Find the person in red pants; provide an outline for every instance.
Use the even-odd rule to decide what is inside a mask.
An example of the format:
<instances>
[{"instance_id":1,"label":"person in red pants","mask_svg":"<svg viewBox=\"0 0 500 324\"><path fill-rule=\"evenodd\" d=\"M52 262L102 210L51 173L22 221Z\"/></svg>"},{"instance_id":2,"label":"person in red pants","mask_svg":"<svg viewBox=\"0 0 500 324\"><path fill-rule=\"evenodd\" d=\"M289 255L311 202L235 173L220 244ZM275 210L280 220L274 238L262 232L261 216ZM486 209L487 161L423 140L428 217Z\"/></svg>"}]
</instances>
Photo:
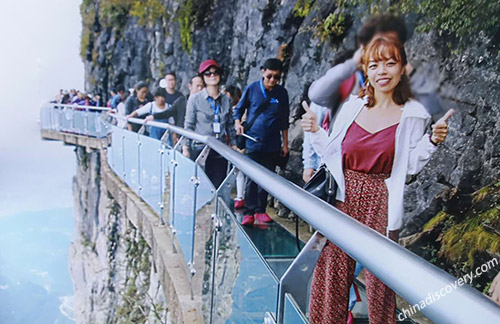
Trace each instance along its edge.
<instances>
[{"instance_id":1,"label":"person in red pants","mask_svg":"<svg viewBox=\"0 0 500 324\"><path fill-rule=\"evenodd\" d=\"M362 51L361 62L366 81L358 96L352 96L341 108L335 120L330 138L318 125L316 116L308 109L302 120L303 131L310 132L310 140L315 150L323 159L338 184L336 207L340 210L385 236L391 231L397 231L402 225L404 187L407 174L416 174L425 166L440 143L445 140L448 130L447 121L453 113L452 109L435 124L431 135L425 134L426 128L432 118L423 106L413 99L405 69L407 61L403 44L396 38L379 36L374 38ZM323 251L314 271L311 289L310 306L310 323L347 323L349 289L353 281L355 261L333 243L329 241ZM366 286L370 324L388 324L396 322L394 292L371 273L365 269ZM333 67L328 73L336 73Z\"/></svg>"}]
</instances>

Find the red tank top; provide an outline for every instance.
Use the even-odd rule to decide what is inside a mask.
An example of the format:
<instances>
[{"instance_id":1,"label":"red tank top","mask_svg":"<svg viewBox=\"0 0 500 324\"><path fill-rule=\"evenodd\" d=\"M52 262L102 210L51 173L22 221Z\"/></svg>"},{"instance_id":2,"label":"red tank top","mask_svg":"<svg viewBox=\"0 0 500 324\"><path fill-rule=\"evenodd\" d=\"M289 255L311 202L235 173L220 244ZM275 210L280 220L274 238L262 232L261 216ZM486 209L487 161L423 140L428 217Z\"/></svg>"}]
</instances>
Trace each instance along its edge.
<instances>
[{"instance_id":1,"label":"red tank top","mask_svg":"<svg viewBox=\"0 0 500 324\"><path fill-rule=\"evenodd\" d=\"M354 121L347 132L342 144L343 164L342 168L364 173L378 174L382 173L387 174L391 173L394 156L395 138L396 131L398 124L390 126L372 134L361 127Z\"/></svg>"}]
</instances>

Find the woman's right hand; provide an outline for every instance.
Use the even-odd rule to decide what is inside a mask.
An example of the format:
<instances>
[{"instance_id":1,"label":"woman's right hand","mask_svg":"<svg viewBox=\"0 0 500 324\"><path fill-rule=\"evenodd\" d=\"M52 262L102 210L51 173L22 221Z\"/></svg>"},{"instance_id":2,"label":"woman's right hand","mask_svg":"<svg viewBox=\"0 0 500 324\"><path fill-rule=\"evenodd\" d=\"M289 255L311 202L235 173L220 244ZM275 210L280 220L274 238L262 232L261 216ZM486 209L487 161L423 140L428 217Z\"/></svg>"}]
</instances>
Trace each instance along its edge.
<instances>
[{"instance_id":1,"label":"woman's right hand","mask_svg":"<svg viewBox=\"0 0 500 324\"><path fill-rule=\"evenodd\" d=\"M318 131L319 129L317 118L316 114L312 111L310 109L306 101L303 101L302 104L306 112L302 117L301 125L305 133L306 132L310 132L314 133Z\"/></svg>"}]
</instances>

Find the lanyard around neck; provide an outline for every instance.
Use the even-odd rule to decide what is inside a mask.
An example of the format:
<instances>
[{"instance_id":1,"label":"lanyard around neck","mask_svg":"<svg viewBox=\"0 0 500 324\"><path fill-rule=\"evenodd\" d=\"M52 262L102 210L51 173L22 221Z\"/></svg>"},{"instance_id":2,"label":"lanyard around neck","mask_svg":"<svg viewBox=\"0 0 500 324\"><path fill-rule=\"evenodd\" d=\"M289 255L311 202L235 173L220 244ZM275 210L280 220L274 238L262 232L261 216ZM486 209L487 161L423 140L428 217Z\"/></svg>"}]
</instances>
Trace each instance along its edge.
<instances>
[{"instance_id":1,"label":"lanyard around neck","mask_svg":"<svg viewBox=\"0 0 500 324\"><path fill-rule=\"evenodd\" d=\"M261 80L259 84L260 84L260 88L263 95L266 100L267 98L267 96L264 85L263 84L263 80Z\"/></svg>"},{"instance_id":2,"label":"lanyard around neck","mask_svg":"<svg viewBox=\"0 0 500 324\"><path fill-rule=\"evenodd\" d=\"M208 96L207 99L215 115L218 115L220 112L220 105L217 103L215 101L212 97Z\"/></svg>"}]
</instances>

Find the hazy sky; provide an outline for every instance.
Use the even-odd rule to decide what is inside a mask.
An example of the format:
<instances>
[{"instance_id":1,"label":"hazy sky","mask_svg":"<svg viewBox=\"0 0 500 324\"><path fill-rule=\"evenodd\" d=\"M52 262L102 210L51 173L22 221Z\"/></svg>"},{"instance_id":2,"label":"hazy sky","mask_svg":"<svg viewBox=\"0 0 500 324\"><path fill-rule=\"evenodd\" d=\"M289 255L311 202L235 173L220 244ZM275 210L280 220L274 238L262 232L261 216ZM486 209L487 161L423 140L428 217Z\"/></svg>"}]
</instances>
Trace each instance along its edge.
<instances>
[{"instance_id":1,"label":"hazy sky","mask_svg":"<svg viewBox=\"0 0 500 324\"><path fill-rule=\"evenodd\" d=\"M27 211L43 210L71 206L72 200L71 181L75 171L75 159L72 147L66 147L60 142L46 142L39 140L39 110L42 103L51 99L62 88L83 88L83 65L79 56L79 48L81 25L79 10L80 0L17 0L0 2L0 42L2 46L0 53L0 110L2 114L0 125L0 217Z\"/></svg>"}]
</instances>

